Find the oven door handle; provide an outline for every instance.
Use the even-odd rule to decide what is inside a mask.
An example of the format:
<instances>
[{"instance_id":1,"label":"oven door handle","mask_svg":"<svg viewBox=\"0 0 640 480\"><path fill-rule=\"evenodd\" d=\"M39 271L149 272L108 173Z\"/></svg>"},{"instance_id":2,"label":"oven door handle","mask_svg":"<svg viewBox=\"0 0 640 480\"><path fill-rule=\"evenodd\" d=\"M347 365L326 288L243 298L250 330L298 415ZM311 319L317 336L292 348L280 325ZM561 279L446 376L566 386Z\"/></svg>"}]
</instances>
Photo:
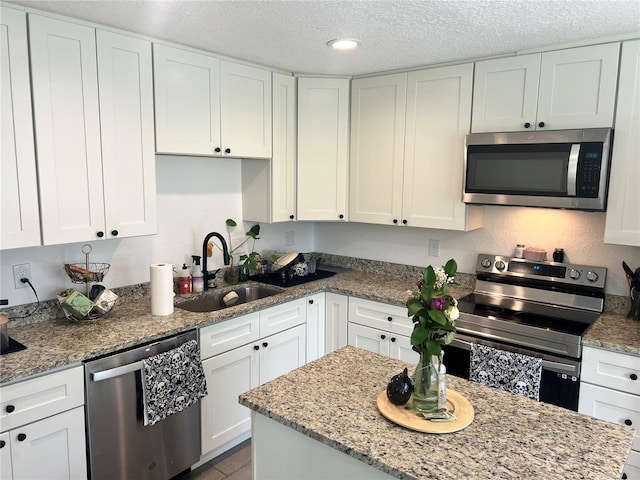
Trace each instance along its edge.
<instances>
[{"instance_id":1,"label":"oven door handle","mask_svg":"<svg viewBox=\"0 0 640 480\"><path fill-rule=\"evenodd\" d=\"M542 367L544 369L560 373L565 373L572 376L579 376L579 367L571 364L548 360L542 358ZM451 344L453 347L457 347L466 350L470 350L472 343L484 344L488 344L492 342L471 342L455 337ZM487 345L500 350L499 347L493 347L496 344ZM501 350L508 351L507 349L503 349Z\"/></svg>"}]
</instances>

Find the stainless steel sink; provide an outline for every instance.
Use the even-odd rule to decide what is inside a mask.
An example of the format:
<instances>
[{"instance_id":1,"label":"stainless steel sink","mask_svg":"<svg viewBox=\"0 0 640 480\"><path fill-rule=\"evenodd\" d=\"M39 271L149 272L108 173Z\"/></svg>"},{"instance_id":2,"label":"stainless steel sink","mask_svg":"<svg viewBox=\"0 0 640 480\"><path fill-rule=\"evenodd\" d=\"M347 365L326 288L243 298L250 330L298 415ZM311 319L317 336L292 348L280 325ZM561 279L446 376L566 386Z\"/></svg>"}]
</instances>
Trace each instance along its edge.
<instances>
[{"instance_id":1,"label":"stainless steel sink","mask_svg":"<svg viewBox=\"0 0 640 480\"><path fill-rule=\"evenodd\" d=\"M232 306L250 302L277 294L283 291L279 289L260 286L246 286L236 288L190 300L177 304L176 307L182 309L193 312L211 312L227 308ZM237 293L237 299L234 295L227 296L232 292Z\"/></svg>"}]
</instances>

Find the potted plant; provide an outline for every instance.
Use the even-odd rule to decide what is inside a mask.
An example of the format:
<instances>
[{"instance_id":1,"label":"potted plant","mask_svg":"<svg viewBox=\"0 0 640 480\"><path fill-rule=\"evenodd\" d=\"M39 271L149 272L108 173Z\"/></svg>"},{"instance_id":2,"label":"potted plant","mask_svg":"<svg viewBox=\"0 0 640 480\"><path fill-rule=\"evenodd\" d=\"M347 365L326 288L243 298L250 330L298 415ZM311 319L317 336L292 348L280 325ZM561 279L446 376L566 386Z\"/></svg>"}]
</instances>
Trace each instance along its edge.
<instances>
[{"instance_id":1,"label":"potted plant","mask_svg":"<svg viewBox=\"0 0 640 480\"><path fill-rule=\"evenodd\" d=\"M236 246L232 248L231 235L231 231L238 225L235 220L228 218L225 223L227 228L228 240L230 250L229 254L231 258L230 274L227 278L228 283L237 283L238 280L247 280L251 272L255 272L260 266L260 254L254 250L255 246L255 241L259 238L260 228L260 224L255 224L245 233L246 237L243 241ZM244 253L239 256L240 265L238 269L233 267L233 254L246 244L252 239L251 251L248 253Z\"/></svg>"}]
</instances>

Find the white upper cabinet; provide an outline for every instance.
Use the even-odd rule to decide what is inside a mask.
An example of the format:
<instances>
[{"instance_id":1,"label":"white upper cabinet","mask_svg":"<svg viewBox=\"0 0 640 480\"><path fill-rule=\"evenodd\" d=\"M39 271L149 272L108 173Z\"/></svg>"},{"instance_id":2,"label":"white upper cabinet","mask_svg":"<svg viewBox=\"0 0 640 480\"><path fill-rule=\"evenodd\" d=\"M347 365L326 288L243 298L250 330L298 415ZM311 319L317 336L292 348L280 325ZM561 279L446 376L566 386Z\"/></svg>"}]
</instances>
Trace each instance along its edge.
<instances>
[{"instance_id":1,"label":"white upper cabinet","mask_svg":"<svg viewBox=\"0 0 640 480\"><path fill-rule=\"evenodd\" d=\"M298 152L297 175L297 214L299 220L312 220L347 221L347 188L349 145L349 79L311 78L302 77L298 79Z\"/></svg>"},{"instance_id":2,"label":"white upper cabinet","mask_svg":"<svg viewBox=\"0 0 640 480\"><path fill-rule=\"evenodd\" d=\"M638 181L640 174L640 40L623 43L620 70L619 89L609 190L604 239L606 243L640 246L640 213L638 197Z\"/></svg>"},{"instance_id":3,"label":"white upper cabinet","mask_svg":"<svg viewBox=\"0 0 640 480\"><path fill-rule=\"evenodd\" d=\"M155 165L152 122L153 116L151 54L150 43L117 34L101 32L86 26L38 15L29 15L37 162L39 173L40 207L43 243L47 245L155 233L156 227L155 196Z\"/></svg>"},{"instance_id":4,"label":"white upper cabinet","mask_svg":"<svg viewBox=\"0 0 640 480\"><path fill-rule=\"evenodd\" d=\"M273 152L271 161L255 160L242 160L242 207L244 220L266 223L293 221L296 217L296 141L295 137L296 101L296 85L294 76L272 73L272 110Z\"/></svg>"},{"instance_id":5,"label":"white upper cabinet","mask_svg":"<svg viewBox=\"0 0 640 480\"><path fill-rule=\"evenodd\" d=\"M156 127L156 152L167 153L203 155L221 154L220 123L220 91L219 58L161 45L153 44Z\"/></svg>"},{"instance_id":6,"label":"white upper cabinet","mask_svg":"<svg viewBox=\"0 0 640 480\"><path fill-rule=\"evenodd\" d=\"M482 207L465 205L461 199L463 176L464 137L469 132L470 124L473 65L467 64L412 72L408 76L408 82L403 195L403 221L411 226L455 230L471 230L482 227Z\"/></svg>"},{"instance_id":7,"label":"white upper cabinet","mask_svg":"<svg viewBox=\"0 0 640 480\"><path fill-rule=\"evenodd\" d=\"M2 6L0 20L0 46L1 52L0 75L1 146L0 161L0 249L5 249L41 245L35 153L34 146L26 22L26 12Z\"/></svg>"},{"instance_id":8,"label":"white upper cabinet","mask_svg":"<svg viewBox=\"0 0 640 480\"><path fill-rule=\"evenodd\" d=\"M194 155L263 158L271 158L271 72L258 68L221 60L213 56L162 45L154 44L156 128L156 152L163 153Z\"/></svg>"},{"instance_id":9,"label":"white upper cabinet","mask_svg":"<svg viewBox=\"0 0 640 480\"><path fill-rule=\"evenodd\" d=\"M274 73L273 78L273 150L271 180L272 194L272 222L278 222L294 220L296 216L296 121L296 91L295 78L292 76Z\"/></svg>"},{"instance_id":10,"label":"white upper cabinet","mask_svg":"<svg viewBox=\"0 0 640 480\"><path fill-rule=\"evenodd\" d=\"M352 92L350 199L350 221L469 231L482 225L482 207L469 207L461 202L464 135L469 132L473 65L468 64L353 80Z\"/></svg>"},{"instance_id":11,"label":"white upper cabinet","mask_svg":"<svg viewBox=\"0 0 640 480\"><path fill-rule=\"evenodd\" d=\"M350 160L349 221L391 225L399 222L402 216L402 197L407 79L406 73L388 75L352 80L351 119L351 145Z\"/></svg>"},{"instance_id":12,"label":"white upper cabinet","mask_svg":"<svg viewBox=\"0 0 640 480\"><path fill-rule=\"evenodd\" d=\"M99 86L103 175L107 237L129 237L156 233L156 188L152 72L151 42L114 33L97 30L98 80Z\"/></svg>"},{"instance_id":13,"label":"white upper cabinet","mask_svg":"<svg viewBox=\"0 0 640 480\"><path fill-rule=\"evenodd\" d=\"M105 236L105 231L100 129L95 32L93 28L30 13L29 24L34 115L43 241L44 245L90 240Z\"/></svg>"},{"instance_id":14,"label":"white upper cabinet","mask_svg":"<svg viewBox=\"0 0 640 480\"><path fill-rule=\"evenodd\" d=\"M272 96L271 71L227 61L220 61L220 101L221 133L223 154L238 157L268 158L272 157Z\"/></svg>"},{"instance_id":15,"label":"white upper cabinet","mask_svg":"<svg viewBox=\"0 0 640 480\"><path fill-rule=\"evenodd\" d=\"M612 127L613 123L616 93L619 49L619 43L612 43L518 56L476 62L472 129L473 133L530 130Z\"/></svg>"}]
</instances>

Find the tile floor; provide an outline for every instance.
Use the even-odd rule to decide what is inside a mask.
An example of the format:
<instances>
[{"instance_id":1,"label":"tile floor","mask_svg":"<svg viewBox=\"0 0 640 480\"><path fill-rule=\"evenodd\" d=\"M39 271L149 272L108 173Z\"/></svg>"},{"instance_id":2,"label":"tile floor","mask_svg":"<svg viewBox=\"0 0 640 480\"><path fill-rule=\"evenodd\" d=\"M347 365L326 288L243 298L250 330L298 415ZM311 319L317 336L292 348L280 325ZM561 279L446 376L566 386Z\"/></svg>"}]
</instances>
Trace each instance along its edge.
<instances>
[{"instance_id":1,"label":"tile floor","mask_svg":"<svg viewBox=\"0 0 640 480\"><path fill-rule=\"evenodd\" d=\"M251 446L250 438L225 453L211 460L197 469L175 478L172 480L252 480Z\"/></svg>"}]
</instances>

